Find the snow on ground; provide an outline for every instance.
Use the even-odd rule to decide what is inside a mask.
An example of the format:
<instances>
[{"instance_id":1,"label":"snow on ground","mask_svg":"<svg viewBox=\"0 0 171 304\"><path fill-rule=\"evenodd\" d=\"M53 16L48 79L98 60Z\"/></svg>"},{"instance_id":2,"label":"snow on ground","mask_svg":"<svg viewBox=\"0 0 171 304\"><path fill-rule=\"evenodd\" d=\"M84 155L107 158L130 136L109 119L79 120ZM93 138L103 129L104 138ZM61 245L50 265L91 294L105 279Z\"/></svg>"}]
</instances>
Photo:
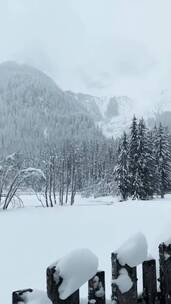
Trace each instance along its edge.
<instances>
[{"instance_id":1,"label":"snow on ground","mask_svg":"<svg viewBox=\"0 0 171 304\"><path fill-rule=\"evenodd\" d=\"M42 290L46 290L46 267L71 251L80 248L87 248L96 254L99 259L99 268L106 271L106 287L107 297L110 298L111 290L110 286L111 280L111 269L110 256L112 251L116 251L127 239L136 233L141 232L145 235L148 243L149 253L158 259L158 246L160 242L167 240L171 237L171 195L164 200L144 201L129 201L125 203L120 203L111 197L107 198L89 199L82 199L77 196L76 205L72 207L40 208L34 208L33 205L40 205L34 196L23 196L23 199L28 207L0 212L0 299L0 303L11 304L11 294L13 290L28 288L34 288ZM87 296L87 286L83 286L81 293L82 298ZM139 277L141 273L141 267L139 267ZM141 280L138 286L141 287Z\"/></svg>"}]
</instances>

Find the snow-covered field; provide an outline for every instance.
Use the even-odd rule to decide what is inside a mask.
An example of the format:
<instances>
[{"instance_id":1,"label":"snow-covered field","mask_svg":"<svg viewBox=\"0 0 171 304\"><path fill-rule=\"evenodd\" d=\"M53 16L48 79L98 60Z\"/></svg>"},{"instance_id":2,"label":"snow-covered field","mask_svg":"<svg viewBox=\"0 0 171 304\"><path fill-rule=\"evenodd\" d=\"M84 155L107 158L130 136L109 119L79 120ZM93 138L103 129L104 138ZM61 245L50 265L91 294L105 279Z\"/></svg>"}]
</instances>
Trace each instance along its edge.
<instances>
[{"instance_id":1,"label":"snow-covered field","mask_svg":"<svg viewBox=\"0 0 171 304\"><path fill-rule=\"evenodd\" d=\"M78 196L76 200L76 204L72 207L38 208L40 204L35 197L25 195L23 198L27 208L14 209L4 212L0 212L0 299L0 303L11 304L11 294L13 290L28 288L46 289L46 267L57 260L64 255L77 248L88 248L94 252L99 258L100 269L106 270L107 297L110 298L111 267L110 258L111 252L116 251L126 239L138 232L143 232L148 241L149 253L158 259L158 247L159 243L171 238L171 196L167 196L165 200L143 201L129 201L125 203L120 203L115 199L111 197L94 199L84 199ZM82 286L81 295L84 299L87 295L87 286ZM141 270L139 266L139 278L141 275ZM141 280L139 280L139 288L141 288Z\"/></svg>"}]
</instances>

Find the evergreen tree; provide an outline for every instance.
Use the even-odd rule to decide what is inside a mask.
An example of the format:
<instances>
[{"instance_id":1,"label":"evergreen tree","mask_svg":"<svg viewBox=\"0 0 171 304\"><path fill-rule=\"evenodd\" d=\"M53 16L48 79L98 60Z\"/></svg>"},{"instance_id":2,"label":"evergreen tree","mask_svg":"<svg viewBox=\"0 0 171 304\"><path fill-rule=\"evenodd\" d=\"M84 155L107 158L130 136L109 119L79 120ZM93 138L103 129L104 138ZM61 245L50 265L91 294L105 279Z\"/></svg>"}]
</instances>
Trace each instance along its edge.
<instances>
[{"instance_id":1,"label":"evergreen tree","mask_svg":"<svg viewBox=\"0 0 171 304\"><path fill-rule=\"evenodd\" d=\"M157 169L159 178L158 187L158 194L162 197L160 198L164 198L164 196L167 192L169 188L170 184L170 180L171 166L170 168L171 155L169 147L169 140L167 132L167 129L163 127L161 123L160 123L157 134L156 141L155 146L156 144L156 157Z\"/></svg>"},{"instance_id":2,"label":"evergreen tree","mask_svg":"<svg viewBox=\"0 0 171 304\"><path fill-rule=\"evenodd\" d=\"M137 119L134 115L131 126L130 138L129 149L129 181L130 179L129 188L129 193L133 198L137 198L138 188L139 185L137 184L138 178L138 132Z\"/></svg>"},{"instance_id":3,"label":"evergreen tree","mask_svg":"<svg viewBox=\"0 0 171 304\"><path fill-rule=\"evenodd\" d=\"M153 162L153 188L154 194L159 194L159 184L160 178L158 162L158 155L157 157L158 151L158 129L156 124L151 132L151 144L152 148Z\"/></svg>"},{"instance_id":4,"label":"evergreen tree","mask_svg":"<svg viewBox=\"0 0 171 304\"><path fill-rule=\"evenodd\" d=\"M124 133L119 146L118 155L118 162L114 172L115 176L115 179L117 183L120 194L121 194L122 200L126 200L128 198L129 190L129 182L128 163L128 144L127 137L126 133Z\"/></svg>"},{"instance_id":5,"label":"evergreen tree","mask_svg":"<svg viewBox=\"0 0 171 304\"><path fill-rule=\"evenodd\" d=\"M153 186L154 166L154 160L152 150L152 146L150 142L150 135L145 125L144 119L139 120L138 129L138 148L137 173L136 178L137 178L136 182L137 186L136 191L134 194L136 198L144 199L148 199L153 196L154 190Z\"/></svg>"},{"instance_id":6,"label":"evergreen tree","mask_svg":"<svg viewBox=\"0 0 171 304\"><path fill-rule=\"evenodd\" d=\"M124 135L119 146L117 165L115 171L115 177L121 196L124 201L129 195L134 199L141 199L145 200L153 197L154 194L160 194L162 198L171 187L171 183L170 179L171 173L171 168L170 164L171 160L171 148L169 145L169 137L166 129L160 124L159 128L155 127L152 131L147 129L143 118L141 119L138 124L135 115L132 122L130 135L128 144L127 134Z\"/></svg>"}]
</instances>

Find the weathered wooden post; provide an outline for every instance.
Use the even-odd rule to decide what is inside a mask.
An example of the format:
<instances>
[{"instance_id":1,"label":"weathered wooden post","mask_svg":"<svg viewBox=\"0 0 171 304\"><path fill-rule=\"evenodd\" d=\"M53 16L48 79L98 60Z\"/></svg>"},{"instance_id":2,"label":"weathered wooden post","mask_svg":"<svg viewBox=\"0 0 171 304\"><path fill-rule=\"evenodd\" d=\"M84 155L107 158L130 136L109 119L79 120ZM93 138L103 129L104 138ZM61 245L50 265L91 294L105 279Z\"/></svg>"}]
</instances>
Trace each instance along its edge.
<instances>
[{"instance_id":1,"label":"weathered wooden post","mask_svg":"<svg viewBox=\"0 0 171 304\"><path fill-rule=\"evenodd\" d=\"M164 304L171 304L171 244L167 245L164 243L163 243L159 245L159 254L160 272L160 281L161 299L161 303Z\"/></svg>"},{"instance_id":2,"label":"weathered wooden post","mask_svg":"<svg viewBox=\"0 0 171 304\"><path fill-rule=\"evenodd\" d=\"M22 290L14 291L12 294L12 304L15 304L26 303L24 299L24 297L25 293L29 293L33 292L33 289L24 289L26 290Z\"/></svg>"},{"instance_id":3,"label":"weathered wooden post","mask_svg":"<svg viewBox=\"0 0 171 304\"><path fill-rule=\"evenodd\" d=\"M52 302L54 304L79 304L79 290L75 291L73 294L66 299L65 300L61 300L60 298L58 289L61 284L63 279L60 277L56 270L56 266L51 266L47 268L47 294L49 298Z\"/></svg>"},{"instance_id":4,"label":"weathered wooden post","mask_svg":"<svg viewBox=\"0 0 171 304\"><path fill-rule=\"evenodd\" d=\"M112 267L112 302L118 304L137 304L137 274L136 267L130 268L127 264L123 266L121 265L120 264L117 257L117 253L112 253L111 257ZM117 280L120 274L120 271L123 270L123 269L127 271L128 275L132 282L132 287L126 292L122 293L119 288L117 284L116 285L116 280Z\"/></svg>"},{"instance_id":5,"label":"weathered wooden post","mask_svg":"<svg viewBox=\"0 0 171 304\"><path fill-rule=\"evenodd\" d=\"M143 275L143 299L144 299L146 304L155 304L157 297L157 287L156 268L156 262L153 258L152 260L144 261L142 265Z\"/></svg>"},{"instance_id":6,"label":"weathered wooden post","mask_svg":"<svg viewBox=\"0 0 171 304\"><path fill-rule=\"evenodd\" d=\"M103 271L98 271L94 277L88 281L88 303L91 304L104 304L106 303L105 294L105 272Z\"/></svg>"}]
</instances>

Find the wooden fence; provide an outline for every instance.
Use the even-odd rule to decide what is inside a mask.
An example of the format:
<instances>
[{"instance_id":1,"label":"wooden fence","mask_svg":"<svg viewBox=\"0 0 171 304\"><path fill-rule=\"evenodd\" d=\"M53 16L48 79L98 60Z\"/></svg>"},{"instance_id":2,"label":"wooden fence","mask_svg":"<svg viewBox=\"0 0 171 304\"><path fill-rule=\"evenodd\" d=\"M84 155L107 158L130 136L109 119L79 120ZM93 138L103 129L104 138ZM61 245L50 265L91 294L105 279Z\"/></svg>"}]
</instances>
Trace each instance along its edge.
<instances>
[{"instance_id":1,"label":"wooden fence","mask_svg":"<svg viewBox=\"0 0 171 304\"><path fill-rule=\"evenodd\" d=\"M111 257L112 271L111 296L112 304L133 304L137 303L152 304L171 304L171 244L167 245L163 243L159 247L159 278L157 280L156 269L156 261L153 259L145 261L142 265L143 285L143 290L142 294L138 296L137 287L137 271L136 267L131 268L127 265L121 266L117 257L117 253L112 253ZM47 296L53 304L79 304L80 302L79 289L75 293L65 300L60 300L58 289L62 281L62 277L56 278L55 267L52 266L47 268ZM93 304L106 304L105 287L105 271L99 271L92 279L88 281L88 303ZM132 282L132 287L126 292L122 293L116 283L116 281L120 274L121 269L126 270ZM25 303L24 297L25 293L32 293L33 289L28 289L26 290L14 291L12 295L12 304L18 304ZM157 281L159 281L159 288L157 288ZM53 277L55 272L55 278Z\"/></svg>"}]
</instances>

